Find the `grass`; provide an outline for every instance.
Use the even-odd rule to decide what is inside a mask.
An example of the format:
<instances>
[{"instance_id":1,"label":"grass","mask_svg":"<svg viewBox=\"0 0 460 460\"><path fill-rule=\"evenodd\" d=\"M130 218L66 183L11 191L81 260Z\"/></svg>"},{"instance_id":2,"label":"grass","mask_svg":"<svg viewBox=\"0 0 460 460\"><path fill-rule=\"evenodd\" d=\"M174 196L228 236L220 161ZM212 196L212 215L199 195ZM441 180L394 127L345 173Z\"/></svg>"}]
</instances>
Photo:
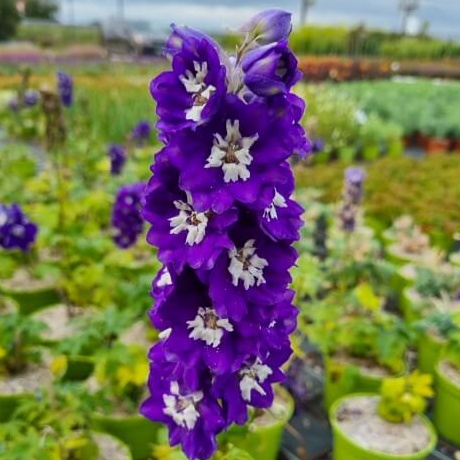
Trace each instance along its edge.
<instances>
[{"instance_id":1,"label":"grass","mask_svg":"<svg viewBox=\"0 0 460 460\"><path fill-rule=\"evenodd\" d=\"M458 186L460 174L460 155L437 155L418 160L407 157L395 158L384 158L364 166L367 172L364 207L368 217L385 227L390 225L393 219L403 214L411 214L415 219L432 237L434 244L447 249L451 245L453 234L460 230L460 187ZM313 187L324 190L324 200L330 202L340 199L344 170L347 166L340 163L319 165L309 168L301 166L296 169L297 187Z\"/></svg>"}]
</instances>

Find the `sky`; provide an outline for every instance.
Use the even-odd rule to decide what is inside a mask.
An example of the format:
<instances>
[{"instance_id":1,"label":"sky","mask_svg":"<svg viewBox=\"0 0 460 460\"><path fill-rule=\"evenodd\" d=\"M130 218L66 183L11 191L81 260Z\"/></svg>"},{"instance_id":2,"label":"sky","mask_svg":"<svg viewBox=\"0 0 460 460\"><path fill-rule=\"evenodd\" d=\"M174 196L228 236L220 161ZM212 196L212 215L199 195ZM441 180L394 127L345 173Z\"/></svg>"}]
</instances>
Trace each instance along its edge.
<instances>
[{"instance_id":1,"label":"sky","mask_svg":"<svg viewBox=\"0 0 460 460\"><path fill-rule=\"evenodd\" d=\"M236 27L262 9L276 7L291 11L295 24L299 21L300 0L124 0L124 13L126 18L136 20L147 20L159 29L167 30L170 23L185 24L212 32L224 31ZM354 25L363 22L370 26L396 30L401 28L401 17L398 8L399 0L316 0L316 4L310 9L309 22L320 24L343 24ZM412 27L429 20L431 33L444 38L453 38L460 39L460 0L420 0L420 7L411 22ZM94 21L101 21L117 14L117 3L121 0L60 0L61 6L60 19L64 22L70 22L72 17L71 6L73 3L75 23L88 23Z\"/></svg>"}]
</instances>

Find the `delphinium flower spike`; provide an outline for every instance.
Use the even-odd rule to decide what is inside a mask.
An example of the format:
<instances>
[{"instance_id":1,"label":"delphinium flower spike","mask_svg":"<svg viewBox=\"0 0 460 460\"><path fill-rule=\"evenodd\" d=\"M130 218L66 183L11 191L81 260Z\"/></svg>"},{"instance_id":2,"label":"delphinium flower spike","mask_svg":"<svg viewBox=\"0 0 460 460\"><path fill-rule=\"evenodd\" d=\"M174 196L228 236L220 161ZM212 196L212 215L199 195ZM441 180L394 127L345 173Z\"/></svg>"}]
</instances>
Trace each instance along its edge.
<instances>
[{"instance_id":1,"label":"delphinium flower spike","mask_svg":"<svg viewBox=\"0 0 460 460\"><path fill-rule=\"evenodd\" d=\"M339 213L339 217L342 229L347 232L352 232L355 230L357 213L363 197L363 184L366 177L366 174L363 168L357 167L350 167L345 170L344 177L344 185L342 197L342 201Z\"/></svg>"},{"instance_id":2,"label":"delphinium flower spike","mask_svg":"<svg viewBox=\"0 0 460 460\"><path fill-rule=\"evenodd\" d=\"M57 83L58 91L61 101L62 105L66 107L70 107L73 103L73 82L72 77L68 74L62 71L58 71L56 75L57 77Z\"/></svg>"},{"instance_id":3,"label":"delphinium flower spike","mask_svg":"<svg viewBox=\"0 0 460 460\"><path fill-rule=\"evenodd\" d=\"M111 168L110 171L112 175L120 175L126 162L126 158L127 156L125 148L123 146L115 144L110 144L108 150L108 155L110 160L110 164Z\"/></svg>"},{"instance_id":4,"label":"delphinium flower spike","mask_svg":"<svg viewBox=\"0 0 460 460\"><path fill-rule=\"evenodd\" d=\"M9 205L4 205L0 204L0 246L6 249L19 249L25 253L29 250L31 245L35 242L38 231L37 225L31 222L22 210L19 205L15 204Z\"/></svg>"},{"instance_id":5,"label":"delphinium flower spike","mask_svg":"<svg viewBox=\"0 0 460 460\"><path fill-rule=\"evenodd\" d=\"M174 25L166 46L172 69L161 74L151 82L150 91L156 102L159 137L165 145L156 155L151 169L153 174L145 190L143 216L151 225L147 237L148 242L158 248L158 257L164 265L153 281L152 292L155 302L150 314L151 321L160 332L160 341L150 349L151 370L148 384L151 396L141 405L144 416L168 425L171 446L180 444L189 459L209 459L217 448L217 435L233 423L242 424L248 422L248 407L269 408L274 400L273 384L285 379L281 368L291 353L289 334L295 330L297 310L293 305L293 293L288 287L291 280L289 271L298 256L292 245L299 237L302 209L291 197L295 184L288 160L294 154L307 155L311 148L300 123L305 107L303 100L293 94L290 89L300 78L296 59L288 47L287 40L291 27L291 14L280 10L269 10L258 15L242 28L242 43L235 56L229 56L208 36L191 28Z\"/></svg>"}]
</instances>

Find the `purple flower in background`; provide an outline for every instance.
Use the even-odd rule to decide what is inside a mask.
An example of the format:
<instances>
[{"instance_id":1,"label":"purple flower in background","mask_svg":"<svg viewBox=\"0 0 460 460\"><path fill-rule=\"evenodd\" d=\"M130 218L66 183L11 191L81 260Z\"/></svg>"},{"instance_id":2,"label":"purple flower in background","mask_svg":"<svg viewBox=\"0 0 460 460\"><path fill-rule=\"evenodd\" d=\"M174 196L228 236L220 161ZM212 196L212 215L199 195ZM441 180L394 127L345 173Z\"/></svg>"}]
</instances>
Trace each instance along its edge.
<instances>
[{"instance_id":1,"label":"purple flower in background","mask_svg":"<svg viewBox=\"0 0 460 460\"><path fill-rule=\"evenodd\" d=\"M108 152L111 164L111 175L117 175L121 174L121 173L126 161L126 151L124 147L120 145L111 144L109 147Z\"/></svg>"},{"instance_id":2,"label":"purple flower in background","mask_svg":"<svg viewBox=\"0 0 460 460\"><path fill-rule=\"evenodd\" d=\"M356 216L363 197L363 185L366 175L364 169L357 167L350 167L345 170L344 177L344 188L342 196L342 204L339 213L339 217L343 231L353 232L356 225Z\"/></svg>"},{"instance_id":3,"label":"purple flower in background","mask_svg":"<svg viewBox=\"0 0 460 460\"><path fill-rule=\"evenodd\" d=\"M56 72L57 78L57 83L58 91L61 101L62 105L66 107L70 107L73 103L73 81L70 75L61 71Z\"/></svg>"},{"instance_id":4,"label":"purple flower in background","mask_svg":"<svg viewBox=\"0 0 460 460\"><path fill-rule=\"evenodd\" d=\"M16 113L18 112L20 108L19 103L17 97L13 97L9 100L8 105L8 107L12 112Z\"/></svg>"},{"instance_id":5,"label":"purple flower in background","mask_svg":"<svg viewBox=\"0 0 460 460\"><path fill-rule=\"evenodd\" d=\"M325 141L321 138L315 138L312 143L312 153L319 153L323 151L325 146Z\"/></svg>"},{"instance_id":6,"label":"purple flower in background","mask_svg":"<svg viewBox=\"0 0 460 460\"><path fill-rule=\"evenodd\" d=\"M248 43L252 41L259 45L264 45L287 39L292 29L292 24L291 22L292 14L288 12L278 9L268 9L256 15L246 24L239 29L246 34L246 38Z\"/></svg>"},{"instance_id":7,"label":"purple flower in background","mask_svg":"<svg viewBox=\"0 0 460 460\"><path fill-rule=\"evenodd\" d=\"M300 124L306 103L289 91L299 77L296 60L287 46L291 14L277 10L269 10L258 15L244 27L246 35L235 59L226 55L212 39L193 29L174 26L165 50L171 59L172 70L162 73L151 82L150 91L157 103L158 127L164 146L155 156L143 201L142 215L150 225L146 240L158 249L158 256L163 266L153 281L151 293L155 302L149 314L151 322L159 332L160 341L150 350L149 398L142 404L141 413L150 419L168 425L171 446L180 444L188 459L209 459L217 449L217 435L234 423L243 424L248 421L248 407L269 408L274 400L273 384L285 379L281 367L291 354L289 335L296 329L297 308L292 304L294 293L288 287L291 281L289 270L295 263L298 254L291 245L299 238L303 210L292 198L295 181L287 160L294 154L306 155L312 149Z\"/></svg>"},{"instance_id":8,"label":"purple flower in background","mask_svg":"<svg viewBox=\"0 0 460 460\"><path fill-rule=\"evenodd\" d=\"M149 122L145 120L141 120L132 130L131 135L131 139L141 145L145 143L150 139L151 131L151 127L150 122Z\"/></svg>"},{"instance_id":9,"label":"purple flower in background","mask_svg":"<svg viewBox=\"0 0 460 460\"><path fill-rule=\"evenodd\" d=\"M115 229L114 241L120 248L127 248L136 243L138 236L143 232L143 219L140 212L142 195L145 187L145 183L137 183L123 186L118 190L112 214L112 225Z\"/></svg>"},{"instance_id":10,"label":"purple flower in background","mask_svg":"<svg viewBox=\"0 0 460 460\"><path fill-rule=\"evenodd\" d=\"M25 92L24 97L24 105L27 107L34 107L38 102L40 97L40 93L37 91L29 89Z\"/></svg>"},{"instance_id":11,"label":"purple flower in background","mask_svg":"<svg viewBox=\"0 0 460 460\"><path fill-rule=\"evenodd\" d=\"M455 300L460 301L460 289L459 289L456 295Z\"/></svg>"},{"instance_id":12,"label":"purple flower in background","mask_svg":"<svg viewBox=\"0 0 460 460\"><path fill-rule=\"evenodd\" d=\"M6 249L19 249L25 252L29 250L31 245L35 242L38 231L38 227L34 223L30 222L26 215L23 212L19 205L15 204L10 205L12 206L0 205L0 246Z\"/></svg>"},{"instance_id":13,"label":"purple flower in background","mask_svg":"<svg viewBox=\"0 0 460 460\"><path fill-rule=\"evenodd\" d=\"M287 39L282 41L273 43L259 47L247 53L242 60L242 68L244 72L244 82L249 89L258 96L267 97L273 96L279 94L287 94L292 86L300 80L302 74L297 67L298 61L288 47Z\"/></svg>"}]
</instances>

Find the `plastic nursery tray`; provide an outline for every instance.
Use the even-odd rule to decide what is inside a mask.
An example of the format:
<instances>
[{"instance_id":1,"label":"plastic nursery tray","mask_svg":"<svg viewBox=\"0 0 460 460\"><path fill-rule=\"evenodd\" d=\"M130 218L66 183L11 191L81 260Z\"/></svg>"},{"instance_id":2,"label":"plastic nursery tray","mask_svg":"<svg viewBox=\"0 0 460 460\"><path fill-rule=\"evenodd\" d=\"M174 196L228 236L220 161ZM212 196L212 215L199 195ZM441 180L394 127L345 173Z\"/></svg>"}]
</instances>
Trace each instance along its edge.
<instances>
[{"instance_id":1,"label":"plastic nursery tray","mask_svg":"<svg viewBox=\"0 0 460 460\"><path fill-rule=\"evenodd\" d=\"M317 399L307 403L304 407L297 409L295 413L283 435L282 446L279 460L333 460L332 453L332 437L328 419L325 412L322 408L322 399ZM427 459L430 460L456 460L454 456L455 452L459 450L445 442L440 440L436 449Z\"/></svg>"}]
</instances>

